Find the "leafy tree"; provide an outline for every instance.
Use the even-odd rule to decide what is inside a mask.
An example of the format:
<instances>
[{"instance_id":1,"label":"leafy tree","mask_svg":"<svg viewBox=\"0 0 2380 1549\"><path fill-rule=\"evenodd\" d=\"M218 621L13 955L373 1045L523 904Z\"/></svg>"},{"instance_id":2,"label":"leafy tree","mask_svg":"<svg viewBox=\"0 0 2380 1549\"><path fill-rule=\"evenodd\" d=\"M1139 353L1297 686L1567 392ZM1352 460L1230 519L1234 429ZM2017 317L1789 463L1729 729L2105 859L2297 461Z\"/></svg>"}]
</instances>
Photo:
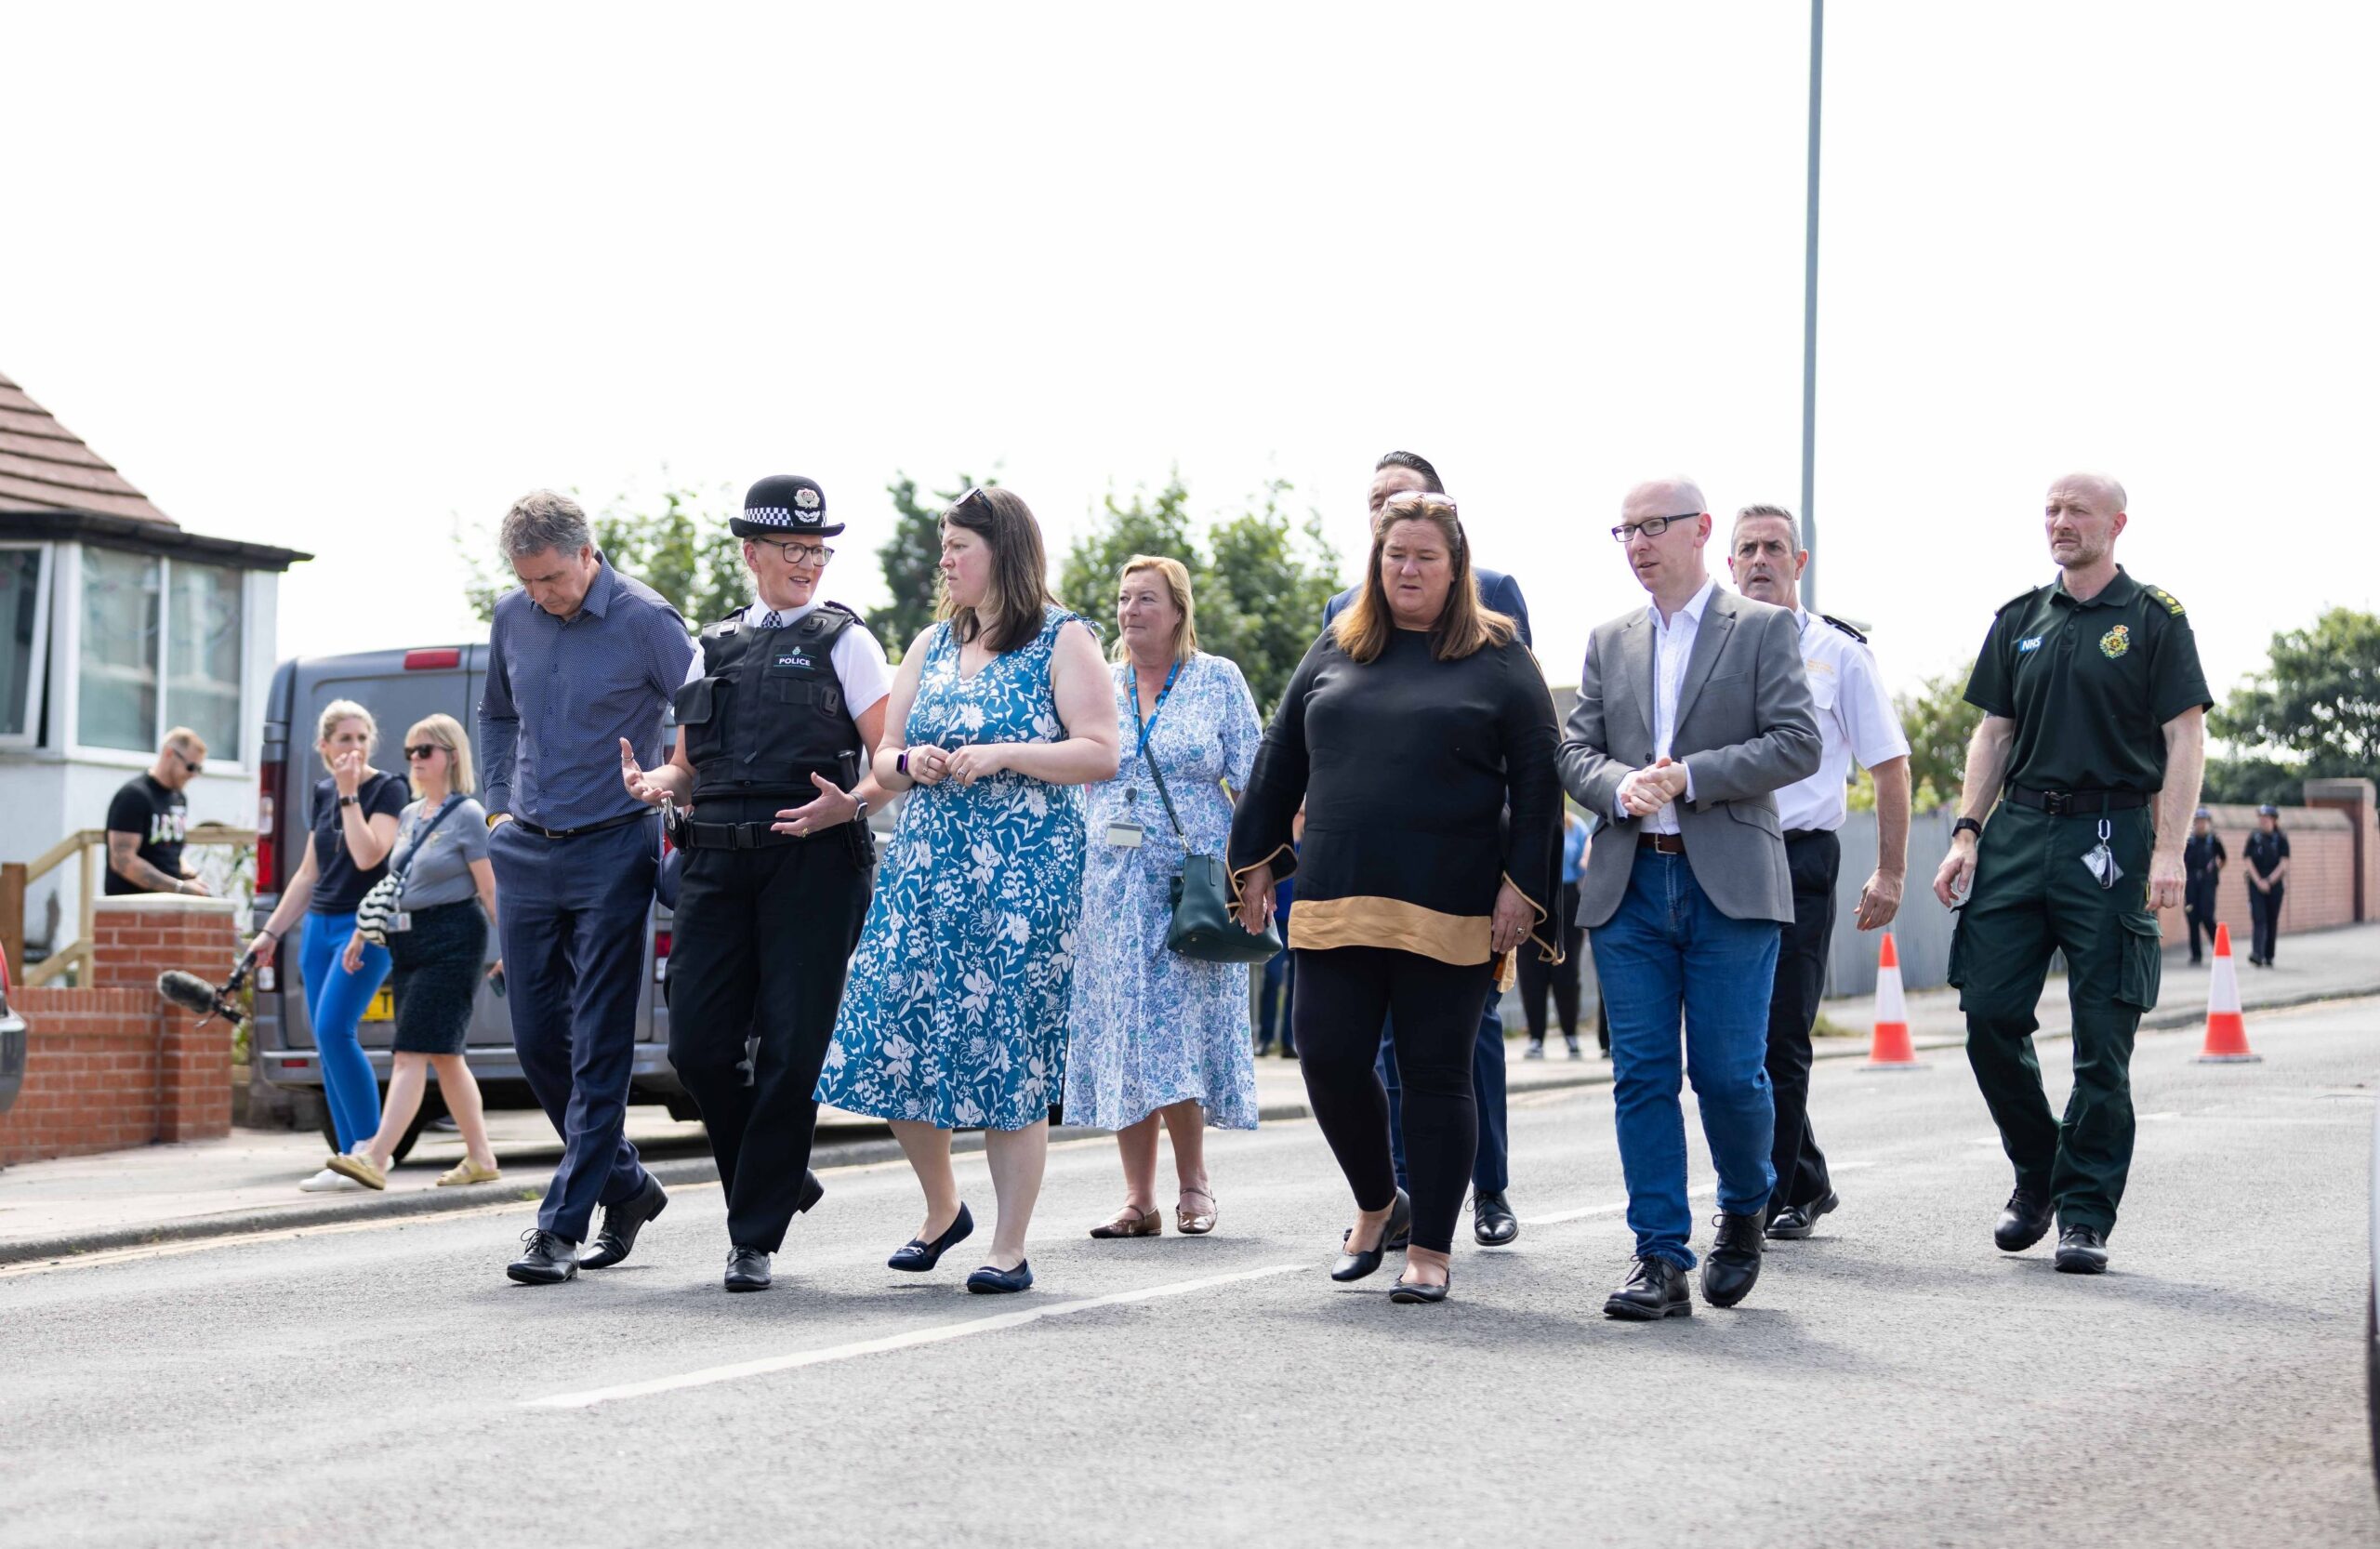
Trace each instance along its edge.
<instances>
[{"instance_id":1,"label":"leafy tree","mask_svg":"<svg viewBox=\"0 0 2380 1549\"><path fill-rule=\"evenodd\" d=\"M667 487L652 503L623 495L588 518L596 548L615 569L647 584L677 608L694 630L749 602L750 580L738 544L728 528L732 492ZM456 530L456 544L473 577L465 594L482 622L492 621L496 598L518 585L508 564L496 553L492 526L468 531Z\"/></svg>"},{"instance_id":2,"label":"leafy tree","mask_svg":"<svg viewBox=\"0 0 2380 1549\"><path fill-rule=\"evenodd\" d=\"M1962 790L1968 743L1984 716L1982 710L1963 698L1967 674L1965 668L1955 668L1924 681L1918 693L1896 695L1896 708L1911 747L1911 764L1913 811L1924 812L1957 802Z\"/></svg>"},{"instance_id":3,"label":"leafy tree","mask_svg":"<svg viewBox=\"0 0 2380 1549\"><path fill-rule=\"evenodd\" d=\"M2380 616L2335 607L2320 616L2310 628L2276 633L2271 640L2268 665L2230 695L2211 719L2210 729L2237 751L2210 770L2210 786L2231 790L2279 787L2293 800L2297 781L2310 777L2373 774L2380 762Z\"/></svg>"},{"instance_id":4,"label":"leafy tree","mask_svg":"<svg viewBox=\"0 0 2380 1549\"><path fill-rule=\"evenodd\" d=\"M1186 511L1187 493L1176 470L1153 500L1144 490L1135 492L1129 502L1119 503L1112 489L1103 499L1104 513L1091 529L1076 537L1062 563L1055 593L1062 603L1091 623L1104 641L1113 642L1117 586L1123 563L1139 554L1180 559L1192 572L1194 595L1203 592L1202 578L1205 563L1190 533Z\"/></svg>"},{"instance_id":5,"label":"leafy tree","mask_svg":"<svg viewBox=\"0 0 2380 1549\"><path fill-rule=\"evenodd\" d=\"M910 642L934 620L939 594L940 520L942 511L974 484L997 485L997 476L978 481L961 473L951 489L932 491L932 501L921 499L916 479L899 472L886 487L895 511L894 530L877 553L890 602L868 614L866 623L896 663Z\"/></svg>"}]
</instances>

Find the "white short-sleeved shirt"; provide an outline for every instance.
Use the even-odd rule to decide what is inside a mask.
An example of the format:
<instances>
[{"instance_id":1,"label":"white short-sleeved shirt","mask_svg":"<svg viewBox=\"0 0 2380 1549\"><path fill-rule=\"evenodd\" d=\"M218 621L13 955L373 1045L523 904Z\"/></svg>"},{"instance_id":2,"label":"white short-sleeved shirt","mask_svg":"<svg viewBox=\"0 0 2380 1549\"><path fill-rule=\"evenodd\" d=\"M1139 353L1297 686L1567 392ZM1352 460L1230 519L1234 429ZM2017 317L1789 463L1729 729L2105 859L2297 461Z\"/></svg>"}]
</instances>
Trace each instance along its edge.
<instances>
[{"instance_id":1,"label":"white short-sleeved shirt","mask_svg":"<svg viewBox=\"0 0 2380 1549\"><path fill-rule=\"evenodd\" d=\"M854 721L889 695L892 673L883 646L863 623L847 627L836 640L829 659L845 698L847 714ZM798 623L823 604L817 602L782 614L782 627ZM704 654L697 649L684 682L691 683L704 677ZM771 611L765 602L756 599L746 610L745 618L756 622Z\"/></svg>"},{"instance_id":2,"label":"white short-sleeved shirt","mask_svg":"<svg viewBox=\"0 0 2380 1549\"><path fill-rule=\"evenodd\" d=\"M1911 751L1868 646L1816 615L1796 609L1806 676L1822 743L1821 763L1815 774L1776 791L1781 827L1787 831L1839 829L1846 819L1849 770L1854 759L1865 769Z\"/></svg>"}]
</instances>

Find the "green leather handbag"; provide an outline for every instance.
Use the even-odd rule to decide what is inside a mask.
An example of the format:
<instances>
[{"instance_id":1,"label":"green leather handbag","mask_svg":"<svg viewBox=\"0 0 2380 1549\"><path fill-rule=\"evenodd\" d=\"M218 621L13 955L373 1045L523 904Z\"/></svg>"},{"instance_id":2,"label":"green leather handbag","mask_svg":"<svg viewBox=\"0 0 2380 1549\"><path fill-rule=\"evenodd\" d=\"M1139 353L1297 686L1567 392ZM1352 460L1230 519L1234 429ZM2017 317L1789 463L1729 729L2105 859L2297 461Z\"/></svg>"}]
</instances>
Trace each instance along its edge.
<instances>
[{"instance_id":1,"label":"green leather handbag","mask_svg":"<svg viewBox=\"0 0 2380 1549\"><path fill-rule=\"evenodd\" d=\"M1196 960L1247 964L1265 962L1284 949L1276 926L1269 924L1262 935L1249 933L1239 923L1230 902L1230 890L1222 857L1189 854L1186 839L1154 757L1147 762L1173 830L1184 850L1183 872L1171 880L1172 916L1166 942L1170 950Z\"/></svg>"}]
</instances>

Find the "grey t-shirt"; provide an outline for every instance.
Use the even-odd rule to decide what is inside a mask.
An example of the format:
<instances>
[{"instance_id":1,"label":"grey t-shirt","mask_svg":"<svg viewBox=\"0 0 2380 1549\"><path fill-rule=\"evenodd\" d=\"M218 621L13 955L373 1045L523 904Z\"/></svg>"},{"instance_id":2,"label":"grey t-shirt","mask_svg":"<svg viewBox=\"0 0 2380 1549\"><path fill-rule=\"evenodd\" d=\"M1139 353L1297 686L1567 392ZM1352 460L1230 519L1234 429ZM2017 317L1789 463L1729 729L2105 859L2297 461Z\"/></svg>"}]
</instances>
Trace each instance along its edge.
<instances>
[{"instance_id":1,"label":"grey t-shirt","mask_svg":"<svg viewBox=\"0 0 2380 1549\"><path fill-rule=\"evenodd\" d=\"M467 797L440 823L426 843L416 848L416 840L438 809L417 799L405 806L401 814L392 860L411 854L399 907L410 911L467 900L476 895L476 885L469 866L489 854L485 811L478 801Z\"/></svg>"}]
</instances>

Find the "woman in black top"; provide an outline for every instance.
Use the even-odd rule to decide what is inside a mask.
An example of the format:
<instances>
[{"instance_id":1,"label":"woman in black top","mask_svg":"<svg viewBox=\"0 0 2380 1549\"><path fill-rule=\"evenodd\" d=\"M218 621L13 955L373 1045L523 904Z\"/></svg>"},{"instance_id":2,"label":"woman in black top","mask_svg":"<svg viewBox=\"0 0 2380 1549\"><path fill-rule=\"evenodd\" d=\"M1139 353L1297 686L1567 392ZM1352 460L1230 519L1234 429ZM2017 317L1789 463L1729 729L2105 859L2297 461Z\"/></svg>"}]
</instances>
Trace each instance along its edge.
<instances>
[{"instance_id":1,"label":"woman in black top","mask_svg":"<svg viewBox=\"0 0 2380 1549\"><path fill-rule=\"evenodd\" d=\"M1257 931L1270 919L1277 874L1298 878L1289 939L1299 982L1293 1028L1312 1105L1355 1195L1357 1215L1332 1278L1359 1279L1378 1267L1384 1244L1411 1227L1407 1274L1392 1295L1400 1303L1444 1300L1451 1243L1476 1145L1470 1052L1489 985L1509 974L1515 948L1560 957L1545 901L1554 896L1561 812L1554 709L1540 671L1509 618L1483 607L1455 504L1443 496L1413 491L1390 499L1377 521L1362 595L1309 650L1268 730L1233 827L1230 858L1243 924ZM1410 1200L1395 1185L1384 1092L1374 1068L1383 1018L1389 1019L1402 1078ZM1306 815L1302 849L1291 849L1289 829L1302 802Z\"/></svg>"}]
</instances>

